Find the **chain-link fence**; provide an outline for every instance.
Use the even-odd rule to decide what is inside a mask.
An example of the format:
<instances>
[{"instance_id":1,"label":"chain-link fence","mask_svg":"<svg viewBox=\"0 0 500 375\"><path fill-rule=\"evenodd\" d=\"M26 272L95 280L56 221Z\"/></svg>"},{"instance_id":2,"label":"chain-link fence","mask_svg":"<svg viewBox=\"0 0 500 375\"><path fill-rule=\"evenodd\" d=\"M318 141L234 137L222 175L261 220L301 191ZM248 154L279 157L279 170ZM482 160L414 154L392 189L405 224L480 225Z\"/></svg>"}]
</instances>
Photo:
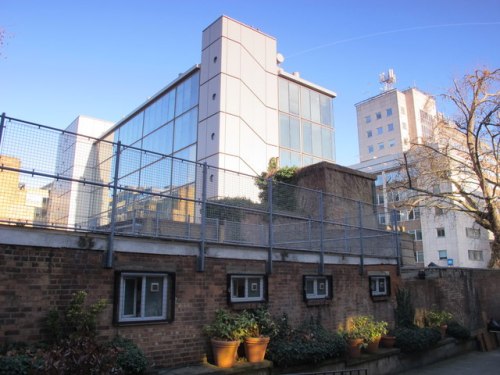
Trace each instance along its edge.
<instances>
[{"instance_id":1,"label":"chain-link fence","mask_svg":"<svg viewBox=\"0 0 500 375\"><path fill-rule=\"evenodd\" d=\"M387 223L396 228L394 215L375 206L309 189L218 168L118 143L15 119L3 115L0 130L0 221L5 224L46 227L68 230L99 232L123 235L181 239L213 243L223 243L315 252L323 254L350 254L394 258L398 257L397 232L385 230Z\"/></svg>"}]
</instances>

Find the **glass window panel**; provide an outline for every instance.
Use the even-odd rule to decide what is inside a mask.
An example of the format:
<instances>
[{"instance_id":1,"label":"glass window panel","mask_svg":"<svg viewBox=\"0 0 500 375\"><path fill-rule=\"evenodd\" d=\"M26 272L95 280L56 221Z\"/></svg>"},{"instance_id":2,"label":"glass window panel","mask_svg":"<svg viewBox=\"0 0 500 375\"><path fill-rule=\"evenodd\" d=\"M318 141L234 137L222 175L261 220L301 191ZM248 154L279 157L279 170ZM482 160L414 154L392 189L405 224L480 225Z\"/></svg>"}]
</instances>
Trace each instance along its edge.
<instances>
[{"instance_id":1,"label":"glass window panel","mask_svg":"<svg viewBox=\"0 0 500 375\"><path fill-rule=\"evenodd\" d=\"M176 89L176 101L175 99L176 106L175 111L175 115L178 116L188 110L194 106L198 103L199 79L199 75L195 74L180 84Z\"/></svg>"},{"instance_id":2,"label":"glass window panel","mask_svg":"<svg viewBox=\"0 0 500 375\"><path fill-rule=\"evenodd\" d=\"M332 141L333 143L332 133L333 133L331 129L326 128L322 128L321 130L322 134L322 154L323 158L331 160L333 160L333 146Z\"/></svg>"},{"instance_id":3,"label":"glass window panel","mask_svg":"<svg viewBox=\"0 0 500 375\"><path fill-rule=\"evenodd\" d=\"M307 153L312 154L312 127L311 123L307 122L303 122L303 152Z\"/></svg>"},{"instance_id":4,"label":"glass window panel","mask_svg":"<svg viewBox=\"0 0 500 375\"><path fill-rule=\"evenodd\" d=\"M299 86L293 83L289 83L289 112L293 114L299 114Z\"/></svg>"},{"instance_id":5,"label":"glass window panel","mask_svg":"<svg viewBox=\"0 0 500 375\"><path fill-rule=\"evenodd\" d=\"M135 116L126 123L120 127L119 140L125 145L131 145L135 143L142 138L143 130L143 122L144 112L141 112Z\"/></svg>"},{"instance_id":6,"label":"glass window panel","mask_svg":"<svg viewBox=\"0 0 500 375\"><path fill-rule=\"evenodd\" d=\"M314 294L314 279L306 279L306 293L309 294Z\"/></svg>"},{"instance_id":7,"label":"glass window panel","mask_svg":"<svg viewBox=\"0 0 500 375\"><path fill-rule=\"evenodd\" d=\"M317 294L320 296L325 296L327 293L327 285L326 280L318 280L317 283L318 287Z\"/></svg>"},{"instance_id":8,"label":"glass window panel","mask_svg":"<svg viewBox=\"0 0 500 375\"><path fill-rule=\"evenodd\" d=\"M261 278L249 278L248 281L248 297L253 297L253 298L257 297L261 297Z\"/></svg>"},{"instance_id":9,"label":"glass window panel","mask_svg":"<svg viewBox=\"0 0 500 375\"><path fill-rule=\"evenodd\" d=\"M154 155L155 159L151 159L151 160L148 164L144 166L141 172L141 179L140 184L141 188L146 189L151 189L155 192L164 192L168 190L171 184L172 164L172 159L169 157L159 157L158 155Z\"/></svg>"},{"instance_id":10,"label":"glass window panel","mask_svg":"<svg viewBox=\"0 0 500 375\"><path fill-rule=\"evenodd\" d=\"M312 125L312 151L313 155L318 157L322 157L322 152L321 127L317 125Z\"/></svg>"},{"instance_id":11,"label":"glass window panel","mask_svg":"<svg viewBox=\"0 0 500 375\"><path fill-rule=\"evenodd\" d=\"M233 278L232 281L232 297L241 298L245 298L245 278Z\"/></svg>"},{"instance_id":12,"label":"glass window panel","mask_svg":"<svg viewBox=\"0 0 500 375\"><path fill-rule=\"evenodd\" d=\"M196 142L197 132L198 116L198 112L197 107L179 117L174 121L175 125L174 130L174 150L178 150Z\"/></svg>"},{"instance_id":13,"label":"glass window panel","mask_svg":"<svg viewBox=\"0 0 500 375\"><path fill-rule=\"evenodd\" d=\"M173 122L171 122L154 132L145 137L143 141L142 147L146 150L160 153L165 154L171 154L173 149Z\"/></svg>"},{"instance_id":14,"label":"glass window panel","mask_svg":"<svg viewBox=\"0 0 500 375\"><path fill-rule=\"evenodd\" d=\"M310 94L310 90L306 88L302 87L301 88L301 117L308 119L311 119L311 107Z\"/></svg>"},{"instance_id":15,"label":"glass window panel","mask_svg":"<svg viewBox=\"0 0 500 375\"><path fill-rule=\"evenodd\" d=\"M311 120L315 122L319 123L321 119L320 112L320 104L319 93L312 91L310 91L311 105Z\"/></svg>"},{"instance_id":16,"label":"glass window panel","mask_svg":"<svg viewBox=\"0 0 500 375\"><path fill-rule=\"evenodd\" d=\"M296 166L300 167L301 165L301 157L300 153L291 152L290 155L290 166Z\"/></svg>"},{"instance_id":17,"label":"glass window panel","mask_svg":"<svg viewBox=\"0 0 500 375\"><path fill-rule=\"evenodd\" d=\"M124 290L123 315L128 316L136 316L137 314L135 307L136 306L135 302L136 298L137 286L136 284L137 280L136 278L127 278L124 282ZM140 287L139 290L140 292Z\"/></svg>"},{"instance_id":18,"label":"glass window panel","mask_svg":"<svg viewBox=\"0 0 500 375\"><path fill-rule=\"evenodd\" d=\"M300 151L300 144L301 146L300 137L300 123L298 119L299 118L291 117L290 120L290 130L289 135L290 139L289 143L289 147L295 150Z\"/></svg>"},{"instance_id":19,"label":"glass window panel","mask_svg":"<svg viewBox=\"0 0 500 375\"><path fill-rule=\"evenodd\" d=\"M305 166L309 165L314 164L314 161L312 157L307 155L303 155L302 158L302 165Z\"/></svg>"},{"instance_id":20,"label":"glass window panel","mask_svg":"<svg viewBox=\"0 0 500 375\"><path fill-rule=\"evenodd\" d=\"M288 85L288 81L283 79L279 79L279 109L284 112L289 112L289 102Z\"/></svg>"},{"instance_id":21,"label":"glass window panel","mask_svg":"<svg viewBox=\"0 0 500 375\"><path fill-rule=\"evenodd\" d=\"M280 146L290 148L290 117L286 115L280 114L279 120L280 128L280 135L279 133L280 139Z\"/></svg>"},{"instance_id":22,"label":"glass window panel","mask_svg":"<svg viewBox=\"0 0 500 375\"><path fill-rule=\"evenodd\" d=\"M122 186L126 186L137 187L139 184L140 167L141 159L141 152L137 150L128 148L124 148L121 152L120 159L119 174L119 179L118 184Z\"/></svg>"},{"instance_id":23,"label":"glass window panel","mask_svg":"<svg viewBox=\"0 0 500 375\"><path fill-rule=\"evenodd\" d=\"M321 123L325 125L332 126L331 102L330 98L326 96L322 95L320 97L320 113Z\"/></svg>"},{"instance_id":24,"label":"glass window panel","mask_svg":"<svg viewBox=\"0 0 500 375\"><path fill-rule=\"evenodd\" d=\"M163 282L163 277L146 277L145 303L145 317L161 317L163 314L163 291L164 287Z\"/></svg>"},{"instance_id":25,"label":"glass window panel","mask_svg":"<svg viewBox=\"0 0 500 375\"><path fill-rule=\"evenodd\" d=\"M184 161L175 159L172 163L173 163L172 186L181 186L189 183L194 182L196 173L196 164L194 163ZM193 145L179 152L174 155L175 157L190 161L195 161L196 157L196 145Z\"/></svg>"},{"instance_id":26,"label":"glass window panel","mask_svg":"<svg viewBox=\"0 0 500 375\"><path fill-rule=\"evenodd\" d=\"M292 166L291 161L291 152L287 150L281 149L280 150L280 158L279 163L280 167L291 166Z\"/></svg>"}]
</instances>

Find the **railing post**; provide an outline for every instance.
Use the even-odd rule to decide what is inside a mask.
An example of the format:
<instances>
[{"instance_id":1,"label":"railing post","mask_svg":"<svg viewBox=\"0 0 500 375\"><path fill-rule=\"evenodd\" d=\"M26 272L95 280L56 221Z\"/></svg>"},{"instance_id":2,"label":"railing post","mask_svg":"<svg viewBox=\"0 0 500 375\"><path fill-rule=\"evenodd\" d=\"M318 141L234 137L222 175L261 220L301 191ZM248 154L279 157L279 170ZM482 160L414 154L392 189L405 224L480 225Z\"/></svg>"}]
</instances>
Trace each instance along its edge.
<instances>
[{"instance_id":1,"label":"railing post","mask_svg":"<svg viewBox=\"0 0 500 375\"><path fill-rule=\"evenodd\" d=\"M272 265L273 247L274 242L273 229L273 182L272 178L268 178L267 181L268 192L267 190L268 197L269 222L268 233L268 252L267 269L267 273L270 274L272 273L273 263Z\"/></svg>"},{"instance_id":2,"label":"railing post","mask_svg":"<svg viewBox=\"0 0 500 375\"><path fill-rule=\"evenodd\" d=\"M402 261L401 257L402 257L399 238L398 222L396 212L396 210L392 210L392 215L393 233L395 244L396 251L397 267L397 275L400 275Z\"/></svg>"},{"instance_id":3,"label":"railing post","mask_svg":"<svg viewBox=\"0 0 500 375\"><path fill-rule=\"evenodd\" d=\"M120 160L121 148L121 144L120 140L117 144L117 149L115 161L115 167L113 180L112 205L111 215L110 230L108 242L108 247L107 251L106 256L105 268L113 268L113 261L114 241L116 221L117 201L117 191L119 171Z\"/></svg>"},{"instance_id":4,"label":"railing post","mask_svg":"<svg viewBox=\"0 0 500 375\"><path fill-rule=\"evenodd\" d=\"M360 247L360 275L363 275L364 271L364 253L363 232L363 213L362 202L358 202L358 206L359 224Z\"/></svg>"},{"instance_id":5,"label":"railing post","mask_svg":"<svg viewBox=\"0 0 500 375\"><path fill-rule=\"evenodd\" d=\"M202 198L201 219L200 238L199 249L199 253L197 265L197 272L204 272L205 268L205 253L206 231L206 211L207 189L207 165L206 161L203 165L202 180Z\"/></svg>"},{"instance_id":6,"label":"railing post","mask_svg":"<svg viewBox=\"0 0 500 375\"><path fill-rule=\"evenodd\" d=\"M319 190L319 201L320 223L320 258L319 271L318 269L319 275L323 275L324 273L324 209L323 192Z\"/></svg>"},{"instance_id":7,"label":"railing post","mask_svg":"<svg viewBox=\"0 0 500 375\"><path fill-rule=\"evenodd\" d=\"M3 131L5 123L5 119L6 115L5 112L1 114L0 125L0 144L1 146Z\"/></svg>"}]
</instances>

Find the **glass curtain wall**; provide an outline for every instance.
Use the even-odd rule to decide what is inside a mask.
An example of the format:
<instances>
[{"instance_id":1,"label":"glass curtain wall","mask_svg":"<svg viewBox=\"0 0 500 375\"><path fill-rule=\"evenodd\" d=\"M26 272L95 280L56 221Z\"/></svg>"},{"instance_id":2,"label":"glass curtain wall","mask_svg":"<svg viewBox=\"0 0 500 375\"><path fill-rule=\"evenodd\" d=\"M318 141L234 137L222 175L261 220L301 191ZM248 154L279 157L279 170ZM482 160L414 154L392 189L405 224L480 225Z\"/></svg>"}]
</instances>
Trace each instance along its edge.
<instances>
[{"instance_id":1,"label":"glass curtain wall","mask_svg":"<svg viewBox=\"0 0 500 375\"><path fill-rule=\"evenodd\" d=\"M196 72L157 98L119 127L114 134L114 142L122 142L122 151L120 160L118 185L149 192L167 194L181 198L194 199L195 165L149 152L150 151L191 161L196 161L196 151L199 92L199 72ZM184 221L187 216L193 217L193 204L182 204L161 197L147 196L128 191L122 191L119 196L118 209L119 220L128 220L132 209L146 216L148 212L162 211L168 219ZM126 146L132 146L147 151L142 152Z\"/></svg>"},{"instance_id":2,"label":"glass curtain wall","mask_svg":"<svg viewBox=\"0 0 500 375\"><path fill-rule=\"evenodd\" d=\"M334 162L335 158L332 102L331 98L318 92L285 79L279 77L279 126L280 166L305 166L325 160Z\"/></svg>"}]
</instances>

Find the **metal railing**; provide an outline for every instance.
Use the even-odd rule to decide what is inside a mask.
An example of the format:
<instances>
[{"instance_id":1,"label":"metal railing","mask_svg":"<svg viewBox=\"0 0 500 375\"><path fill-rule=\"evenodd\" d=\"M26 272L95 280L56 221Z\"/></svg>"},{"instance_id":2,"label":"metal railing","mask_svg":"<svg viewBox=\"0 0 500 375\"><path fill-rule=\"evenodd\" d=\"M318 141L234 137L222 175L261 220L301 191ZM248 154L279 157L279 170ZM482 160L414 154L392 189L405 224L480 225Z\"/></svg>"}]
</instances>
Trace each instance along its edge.
<instances>
[{"instance_id":1,"label":"metal railing","mask_svg":"<svg viewBox=\"0 0 500 375\"><path fill-rule=\"evenodd\" d=\"M8 117L2 114L0 128L0 223L102 233L109 235L106 265L111 268L114 235L180 239L198 242L200 247L198 269L204 270L205 243L221 243L268 248L268 271L272 273L272 256L274 249L281 249L312 252L319 254L319 272L323 271L324 256L333 254L359 256L362 271L364 256L400 259L398 233L394 230L388 231L378 223L381 215L397 229L394 213L381 211L380 207L314 190L243 174L127 145Z\"/></svg>"}]
</instances>

